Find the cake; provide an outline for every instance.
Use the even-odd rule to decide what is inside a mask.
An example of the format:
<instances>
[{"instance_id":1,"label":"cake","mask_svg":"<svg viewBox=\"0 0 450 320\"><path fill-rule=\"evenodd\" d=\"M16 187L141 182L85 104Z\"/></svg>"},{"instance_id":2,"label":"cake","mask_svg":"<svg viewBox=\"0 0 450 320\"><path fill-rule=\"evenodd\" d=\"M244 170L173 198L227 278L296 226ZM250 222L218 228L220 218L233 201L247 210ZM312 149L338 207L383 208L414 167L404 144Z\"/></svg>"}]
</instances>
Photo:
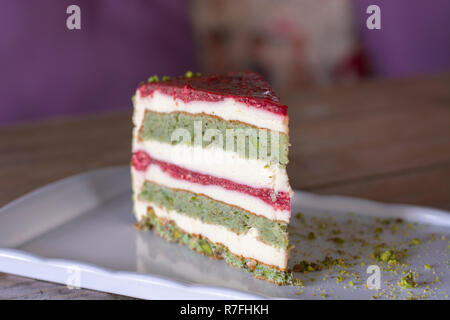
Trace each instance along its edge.
<instances>
[{"instance_id":1,"label":"cake","mask_svg":"<svg viewBox=\"0 0 450 320\"><path fill-rule=\"evenodd\" d=\"M250 72L234 72L221 75L202 76L188 71L185 76L172 78L152 76L145 82L140 83L132 100L134 105L131 172L133 193L134 211L139 229L152 229L159 235L168 240L186 245L194 250L212 258L223 259L230 265L244 269L258 278L270 281L280 285L290 283L292 276L287 267L289 246L287 228L290 217L290 200L292 193L286 172L289 142L287 106L282 104L271 88L260 75Z\"/></svg>"}]
</instances>

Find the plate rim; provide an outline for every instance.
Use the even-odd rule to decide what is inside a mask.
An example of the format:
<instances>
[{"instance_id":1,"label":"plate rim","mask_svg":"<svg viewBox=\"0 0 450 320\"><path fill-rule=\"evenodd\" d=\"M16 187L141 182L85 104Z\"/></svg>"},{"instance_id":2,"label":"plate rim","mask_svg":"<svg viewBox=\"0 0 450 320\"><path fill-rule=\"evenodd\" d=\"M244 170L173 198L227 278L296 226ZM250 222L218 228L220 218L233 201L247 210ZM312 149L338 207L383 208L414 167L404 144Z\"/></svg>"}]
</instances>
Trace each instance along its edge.
<instances>
[{"instance_id":1,"label":"plate rim","mask_svg":"<svg viewBox=\"0 0 450 320\"><path fill-rule=\"evenodd\" d=\"M268 297L240 290L211 285L205 285L191 284L161 276L130 271L116 271L96 265L67 259L58 259L46 258L16 249L0 247L0 272L22 276L40 280L54 282L67 285L67 271L76 269L80 271L84 278L94 275L100 275L110 282L118 282L125 281L132 284L133 290L129 290L127 286L116 286L104 283L82 283L80 287L88 289L124 295L144 299L162 299L158 290L175 290L179 292L177 297L173 297L168 299L186 299L188 293L192 295L189 299L264 299ZM312 208L326 210L332 207L335 211L337 206L341 206L342 210L348 212L352 209L360 215L364 215L357 211L366 212L368 216L372 216L375 211L380 216L395 218L402 218L408 221L433 224L450 228L450 212L441 209L411 205L386 203L353 197L329 195L321 195L295 190L293 202L301 201L303 206L308 206ZM59 188L67 184L75 183L93 174L115 172L129 166L109 166L72 175L50 183L26 193L10 202L0 208L0 215L17 205L44 192L50 192L55 188ZM34 265L48 270L44 273L29 268L25 271L27 265ZM136 289L136 285L143 285L141 289ZM425 221L416 221L421 218L425 217Z\"/></svg>"}]
</instances>

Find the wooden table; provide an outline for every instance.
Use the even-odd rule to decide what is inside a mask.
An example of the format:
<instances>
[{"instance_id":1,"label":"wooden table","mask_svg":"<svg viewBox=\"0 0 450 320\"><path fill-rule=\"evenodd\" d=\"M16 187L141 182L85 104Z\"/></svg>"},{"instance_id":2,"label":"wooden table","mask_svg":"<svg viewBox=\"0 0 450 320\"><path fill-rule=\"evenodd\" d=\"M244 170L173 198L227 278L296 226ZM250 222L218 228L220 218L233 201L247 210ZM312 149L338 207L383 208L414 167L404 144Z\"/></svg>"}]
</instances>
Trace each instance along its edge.
<instances>
[{"instance_id":1,"label":"wooden table","mask_svg":"<svg viewBox=\"0 0 450 320\"><path fill-rule=\"evenodd\" d=\"M283 101L290 106L291 154L289 173L293 187L322 194L335 194L353 196L387 202L394 202L428 206L450 210L450 73L409 79L384 81L377 80L350 86L339 86L311 89L290 97L284 97ZM129 112L47 121L38 123L0 128L0 206L32 190L50 182L91 169L128 163L130 159L131 107ZM116 299L125 297L87 290L69 290L65 286L8 275L0 273L0 298Z\"/></svg>"}]
</instances>

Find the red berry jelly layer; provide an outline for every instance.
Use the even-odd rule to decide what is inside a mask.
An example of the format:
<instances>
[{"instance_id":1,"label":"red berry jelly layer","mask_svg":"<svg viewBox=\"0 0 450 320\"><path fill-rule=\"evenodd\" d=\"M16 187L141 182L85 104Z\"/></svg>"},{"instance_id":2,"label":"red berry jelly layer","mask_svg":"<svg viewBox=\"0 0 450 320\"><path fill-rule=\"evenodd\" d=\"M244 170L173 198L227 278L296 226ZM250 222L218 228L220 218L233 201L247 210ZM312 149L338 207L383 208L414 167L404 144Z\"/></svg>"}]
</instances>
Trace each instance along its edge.
<instances>
[{"instance_id":1,"label":"red berry jelly layer","mask_svg":"<svg viewBox=\"0 0 450 320\"><path fill-rule=\"evenodd\" d=\"M138 89L141 97L151 96L153 92L158 91L175 99L179 99L185 102L198 101L208 101L215 102L224 100L226 98L232 98L237 101L246 104L247 106L265 110L272 113L282 116L287 116L287 106L280 103L278 98L273 91L269 84L258 74L251 72L232 72L224 75L196 76L189 77L178 77L165 81L146 83L140 85Z\"/></svg>"},{"instance_id":2,"label":"red berry jelly layer","mask_svg":"<svg viewBox=\"0 0 450 320\"><path fill-rule=\"evenodd\" d=\"M225 189L244 193L260 199L270 205L276 210L286 210L290 211L290 197L288 192L282 192L274 193L272 189L266 188L256 188L231 181L227 179L216 177L196 172L162 161L152 158L144 151L139 150L133 153L132 158L132 166L139 171L146 171L146 170L150 164L158 165L165 173L176 179L183 180L202 185L212 185L219 186ZM272 195L275 196L274 202L272 199Z\"/></svg>"}]
</instances>

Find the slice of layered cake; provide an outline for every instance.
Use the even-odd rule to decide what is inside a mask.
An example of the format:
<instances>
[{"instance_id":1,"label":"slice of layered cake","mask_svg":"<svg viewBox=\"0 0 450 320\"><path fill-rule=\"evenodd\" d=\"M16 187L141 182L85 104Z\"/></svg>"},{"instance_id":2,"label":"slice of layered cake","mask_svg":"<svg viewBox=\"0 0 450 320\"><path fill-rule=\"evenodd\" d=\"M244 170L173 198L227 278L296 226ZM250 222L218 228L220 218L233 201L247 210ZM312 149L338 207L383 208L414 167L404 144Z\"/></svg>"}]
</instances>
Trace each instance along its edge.
<instances>
[{"instance_id":1,"label":"slice of layered cake","mask_svg":"<svg viewBox=\"0 0 450 320\"><path fill-rule=\"evenodd\" d=\"M160 235L169 240L187 245L194 250L214 258L223 258L228 264L242 268L259 278L282 284L290 283L291 275L287 270L288 250L287 226L290 218L290 198L292 193L286 171L289 143L287 106L281 104L269 85L259 75L250 72L205 76L188 72L186 76L174 78L164 77L160 80L155 76L140 84L134 97L132 174L134 210L138 222L136 226L142 229L152 228Z\"/></svg>"}]
</instances>

